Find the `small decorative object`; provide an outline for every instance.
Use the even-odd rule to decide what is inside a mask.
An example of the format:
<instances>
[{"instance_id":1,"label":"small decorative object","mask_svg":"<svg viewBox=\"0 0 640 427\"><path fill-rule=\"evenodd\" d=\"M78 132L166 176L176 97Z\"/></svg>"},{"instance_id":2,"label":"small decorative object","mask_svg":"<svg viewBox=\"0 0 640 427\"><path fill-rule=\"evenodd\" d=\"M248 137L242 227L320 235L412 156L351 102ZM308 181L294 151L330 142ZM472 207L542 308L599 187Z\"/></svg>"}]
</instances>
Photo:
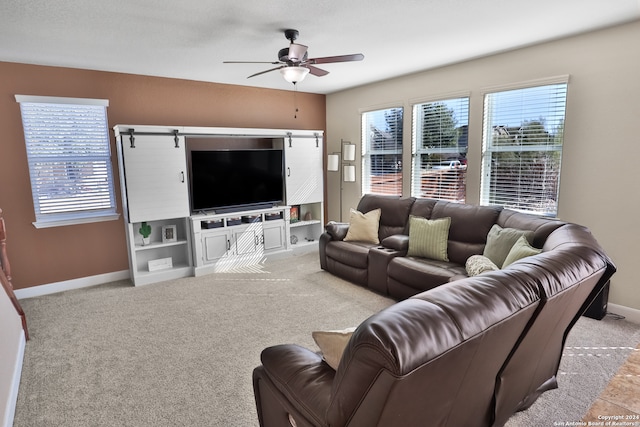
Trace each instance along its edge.
<instances>
[{"instance_id":1,"label":"small decorative object","mask_svg":"<svg viewBox=\"0 0 640 427\"><path fill-rule=\"evenodd\" d=\"M140 228L139 227L139 232L142 236L142 244L143 246L151 244L150 243L150 235L152 230L151 226L146 223L147 222L142 222Z\"/></svg>"},{"instance_id":2,"label":"small decorative object","mask_svg":"<svg viewBox=\"0 0 640 427\"><path fill-rule=\"evenodd\" d=\"M177 229L176 225L167 225L162 227L162 243L176 242L177 240Z\"/></svg>"},{"instance_id":3,"label":"small decorative object","mask_svg":"<svg viewBox=\"0 0 640 427\"><path fill-rule=\"evenodd\" d=\"M295 205L297 206L292 206L290 209L290 221L291 223L298 222L299 220L299 215L300 209L299 205Z\"/></svg>"},{"instance_id":4,"label":"small decorative object","mask_svg":"<svg viewBox=\"0 0 640 427\"><path fill-rule=\"evenodd\" d=\"M292 234L290 237L290 240L291 244L297 244L298 241L298 237L297 236Z\"/></svg>"},{"instance_id":5,"label":"small decorative object","mask_svg":"<svg viewBox=\"0 0 640 427\"><path fill-rule=\"evenodd\" d=\"M312 215L310 211L309 211L305 213L304 218L305 221L308 221L312 220Z\"/></svg>"}]
</instances>

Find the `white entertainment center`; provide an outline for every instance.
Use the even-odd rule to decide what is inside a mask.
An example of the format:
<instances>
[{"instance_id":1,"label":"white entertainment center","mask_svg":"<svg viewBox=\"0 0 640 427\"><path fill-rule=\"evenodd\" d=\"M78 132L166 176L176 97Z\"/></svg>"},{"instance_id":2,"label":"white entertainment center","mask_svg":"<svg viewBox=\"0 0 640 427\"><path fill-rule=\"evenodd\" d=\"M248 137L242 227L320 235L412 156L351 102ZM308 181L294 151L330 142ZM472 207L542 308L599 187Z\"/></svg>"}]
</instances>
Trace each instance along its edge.
<instances>
[{"instance_id":1,"label":"white entertainment center","mask_svg":"<svg viewBox=\"0 0 640 427\"><path fill-rule=\"evenodd\" d=\"M267 255L282 253L298 248L316 245L324 224L322 155L323 151L323 131L135 125L115 125L114 130L116 138L131 280L135 286L189 276L220 272L250 271L259 267ZM191 158L192 151L213 151L244 150L271 150L282 155L282 202L275 205L261 205L200 211L193 209L192 193ZM151 227L150 241L144 242L140 230L143 223Z\"/></svg>"}]
</instances>

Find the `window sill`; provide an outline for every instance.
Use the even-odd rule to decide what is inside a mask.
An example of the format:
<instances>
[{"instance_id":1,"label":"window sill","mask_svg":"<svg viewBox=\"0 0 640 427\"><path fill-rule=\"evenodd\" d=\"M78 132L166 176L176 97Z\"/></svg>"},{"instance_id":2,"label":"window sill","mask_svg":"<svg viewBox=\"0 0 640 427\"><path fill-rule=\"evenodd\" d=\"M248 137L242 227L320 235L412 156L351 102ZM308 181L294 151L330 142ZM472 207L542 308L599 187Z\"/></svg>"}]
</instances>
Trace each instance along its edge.
<instances>
[{"instance_id":1,"label":"window sill","mask_svg":"<svg viewBox=\"0 0 640 427\"><path fill-rule=\"evenodd\" d=\"M39 229L72 225L118 220L120 218L120 214L116 213L110 213L108 214L103 214L92 216L85 216L76 218L44 221L37 221L32 223L35 228Z\"/></svg>"}]
</instances>

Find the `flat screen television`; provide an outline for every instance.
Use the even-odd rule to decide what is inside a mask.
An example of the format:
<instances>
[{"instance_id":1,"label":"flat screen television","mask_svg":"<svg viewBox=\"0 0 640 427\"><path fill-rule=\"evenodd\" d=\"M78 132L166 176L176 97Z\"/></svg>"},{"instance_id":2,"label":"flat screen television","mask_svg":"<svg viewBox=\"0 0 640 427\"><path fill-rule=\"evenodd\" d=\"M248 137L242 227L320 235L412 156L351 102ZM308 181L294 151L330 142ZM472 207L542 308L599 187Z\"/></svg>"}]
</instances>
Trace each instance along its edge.
<instances>
[{"instance_id":1,"label":"flat screen television","mask_svg":"<svg viewBox=\"0 0 640 427\"><path fill-rule=\"evenodd\" d=\"M283 153L282 149L241 149L231 150L191 151L190 162L191 205L193 212L210 211L221 213L248 209L269 207L282 203L284 198Z\"/></svg>"}]
</instances>

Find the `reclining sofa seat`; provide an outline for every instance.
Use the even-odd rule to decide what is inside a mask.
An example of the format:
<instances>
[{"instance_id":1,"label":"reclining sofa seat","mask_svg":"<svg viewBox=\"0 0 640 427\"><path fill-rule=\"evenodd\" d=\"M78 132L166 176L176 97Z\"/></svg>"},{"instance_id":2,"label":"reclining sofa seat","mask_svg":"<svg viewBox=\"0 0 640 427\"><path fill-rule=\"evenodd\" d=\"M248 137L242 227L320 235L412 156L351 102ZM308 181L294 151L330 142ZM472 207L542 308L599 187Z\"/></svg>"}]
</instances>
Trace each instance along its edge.
<instances>
[{"instance_id":1,"label":"reclining sofa seat","mask_svg":"<svg viewBox=\"0 0 640 427\"><path fill-rule=\"evenodd\" d=\"M352 282L366 287L369 279L369 249L380 245L375 243L357 242L343 242L348 229L348 224L341 224L335 229L336 239L332 238L327 232L321 235L319 244L321 268ZM356 209L360 212L367 213L375 209L381 208L381 214L379 223L378 236L380 242L391 236L401 234L408 234L408 223L409 213L415 199L411 198L402 199L396 196L365 195L360 201Z\"/></svg>"}]
</instances>

